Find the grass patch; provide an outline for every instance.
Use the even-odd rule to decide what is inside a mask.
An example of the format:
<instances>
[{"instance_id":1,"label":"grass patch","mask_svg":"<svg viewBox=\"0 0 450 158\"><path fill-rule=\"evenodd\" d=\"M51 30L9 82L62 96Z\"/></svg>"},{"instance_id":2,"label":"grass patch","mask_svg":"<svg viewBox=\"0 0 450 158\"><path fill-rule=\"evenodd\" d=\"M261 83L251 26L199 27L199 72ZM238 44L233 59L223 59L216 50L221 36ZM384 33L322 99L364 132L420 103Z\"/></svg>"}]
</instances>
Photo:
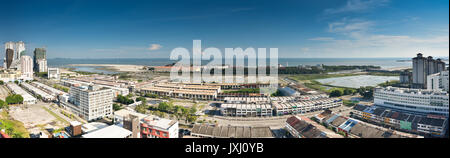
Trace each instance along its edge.
<instances>
[{"instance_id":1,"label":"grass patch","mask_svg":"<svg viewBox=\"0 0 450 158\"><path fill-rule=\"evenodd\" d=\"M52 111L45 107L41 107L53 116L59 121L66 124L69 124L69 122L58 115Z\"/></svg>"},{"instance_id":2,"label":"grass patch","mask_svg":"<svg viewBox=\"0 0 450 158\"><path fill-rule=\"evenodd\" d=\"M5 129L6 133L13 138L29 138L29 133L22 122L15 120L11 119L6 111L2 111L1 116L5 119L0 119L0 128Z\"/></svg>"}]
</instances>

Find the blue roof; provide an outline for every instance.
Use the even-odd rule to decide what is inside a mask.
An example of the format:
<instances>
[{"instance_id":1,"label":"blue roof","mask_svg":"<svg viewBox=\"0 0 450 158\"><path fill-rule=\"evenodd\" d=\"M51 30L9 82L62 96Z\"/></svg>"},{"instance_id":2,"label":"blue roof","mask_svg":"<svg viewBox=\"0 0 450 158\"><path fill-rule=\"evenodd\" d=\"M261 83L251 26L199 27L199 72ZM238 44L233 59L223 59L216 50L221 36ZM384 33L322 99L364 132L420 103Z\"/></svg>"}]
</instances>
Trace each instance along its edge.
<instances>
[{"instance_id":1,"label":"blue roof","mask_svg":"<svg viewBox=\"0 0 450 158\"><path fill-rule=\"evenodd\" d=\"M364 110L362 111L364 112L372 114L377 107L373 106L369 106L371 107L367 108Z\"/></svg>"},{"instance_id":2,"label":"blue roof","mask_svg":"<svg viewBox=\"0 0 450 158\"><path fill-rule=\"evenodd\" d=\"M334 115L324 122L326 122L328 124L333 121L340 116L337 114Z\"/></svg>"},{"instance_id":3,"label":"blue roof","mask_svg":"<svg viewBox=\"0 0 450 158\"><path fill-rule=\"evenodd\" d=\"M348 120L338 127L341 128L343 130L347 131L347 132L354 126L359 122L357 121L352 119L348 119Z\"/></svg>"}]
</instances>

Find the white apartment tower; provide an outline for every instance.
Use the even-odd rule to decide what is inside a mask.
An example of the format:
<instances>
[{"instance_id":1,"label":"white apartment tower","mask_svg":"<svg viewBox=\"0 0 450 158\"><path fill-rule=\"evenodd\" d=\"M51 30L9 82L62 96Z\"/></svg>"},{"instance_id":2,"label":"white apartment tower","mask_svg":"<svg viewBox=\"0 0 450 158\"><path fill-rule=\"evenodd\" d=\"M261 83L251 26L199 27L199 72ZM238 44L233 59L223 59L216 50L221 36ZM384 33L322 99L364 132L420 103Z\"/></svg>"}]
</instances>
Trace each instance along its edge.
<instances>
[{"instance_id":1,"label":"white apartment tower","mask_svg":"<svg viewBox=\"0 0 450 158\"><path fill-rule=\"evenodd\" d=\"M47 65L47 60L45 59L39 59L37 62L38 68L38 72L46 72L48 71L47 68L48 70Z\"/></svg>"},{"instance_id":2,"label":"white apartment tower","mask_svg":"<svg viewBox=\"0 0 450 158\"><path fill-rule=\"evenodd\" d=\"M21 56L21 66L22 78L25 80L33 80L33 61L31 57L29 56Z\"/></svg>"}]
</instances>

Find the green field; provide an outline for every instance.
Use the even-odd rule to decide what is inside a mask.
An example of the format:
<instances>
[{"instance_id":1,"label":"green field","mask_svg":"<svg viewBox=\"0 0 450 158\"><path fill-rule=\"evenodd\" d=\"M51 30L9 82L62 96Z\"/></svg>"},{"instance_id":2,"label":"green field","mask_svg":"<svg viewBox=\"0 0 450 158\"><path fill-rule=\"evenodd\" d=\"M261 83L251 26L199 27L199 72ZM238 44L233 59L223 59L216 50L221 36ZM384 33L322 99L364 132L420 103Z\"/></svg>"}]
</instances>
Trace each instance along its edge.
<instances>
[{"instance_id":1,"label":"green field","mask_svg":"<svg viewBox=\"0 0 450 158\"><path fill-rule=\"evenodd\" d=\"M0 114L1 115L0 120L0 128L5 129L6 133L13 138L29 138L29 133L22 122L14 120L11 119L6 111L2 111Z\"/></svg>"}]
</instances>

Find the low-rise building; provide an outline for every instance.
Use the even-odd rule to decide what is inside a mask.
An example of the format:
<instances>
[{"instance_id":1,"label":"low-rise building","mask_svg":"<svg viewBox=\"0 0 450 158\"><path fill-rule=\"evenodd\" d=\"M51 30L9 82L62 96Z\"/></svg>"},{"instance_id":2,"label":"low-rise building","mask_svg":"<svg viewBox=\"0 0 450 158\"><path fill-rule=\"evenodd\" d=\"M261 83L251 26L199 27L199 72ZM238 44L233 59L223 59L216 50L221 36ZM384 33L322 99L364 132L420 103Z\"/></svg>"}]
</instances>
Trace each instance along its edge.
<instances>
[{"instance_id":1,"label":"low-rise building","mask_svg":"<svg viewBox=\"0 0 450 158\"><path fill-rule=\"evenodd\" d=\"M140 134L142 138L177 138L179 137L178 132L179 132L178 121L171 120L157 117L153 116L147 116L141 123L141 132Z\"/></svg>"},{"instance_id":2,"label":"low-rise building","mask_svg":"<svg viewBox=\"0 0 450 158\"><path fill-rule=\"evenodd\" d=\"M47 73L48 79L55 79L59 80L60 78L60 73L59 68L48 68L47 71L48 69Z\"/></svg>"},{"instance_id":3,"label":"low-rise building","mask_svg":"<svg viewBox=\"0 0 450 158\"><path fill-rule=\"evenodd\" d=\"M239 126L223 126L213 125L199 124L195 124L192 129L191 136L199 138L273 138L274 136L270 128L268 127L261 127Z\"/></svg>"},{"instance_id":4,"label":"low-rise building","mask_svg":"<svg viewBox=\"0 0 450 158\"><path fill-rule=\"evenodd\" d=\"M313 125L308 123L297 116L292 116L288 118L285 123L285 128L293 137L298 138L327 138L327 137L326 133L321 131L318 129Z\"/></svg>"},{"instance_id":5,"label":"low-rise building","mask_svg":"<svg viewBox=\"0 0 450 158\"><path fill-rule=\"evenodd\" d=\"M45 101L48 102L53 101L57 99L55 96L51 95L46 92L42 91L42 90L27 83L23 82L22 84L21 82L21 86L36 96L40 96L44 102Z\"/></svg>"},{"instance_id":6,"label":"low-rise building","mask_svg":"<svg viewBox=\"0 0 450 158\"><path fill-rule=\"evenodd\" d=\"M129 138L132 136L132 132L119 126L115 125L113 125L100 129L82 135L82 138Z\"/></svg>"},{"instance_id":7,"label":"low-rise building","mask_svg":"<svg viewBox=\"0 0 450 158\"><path fill-rule=\"evenodd\" d=\"M416 89L389 87L384 88L380 87L376 87L374 91L374 105L380 106L391 109L395 109L411 113L415 113L424 115L431 114L443 115L448 116L449 112L449 94L444 91L434 90Z\"/></svg>"},{"instance_id":8,"label":"low-rise building","mask_svg":"<svg viewBox=\"0 0 450 158\"><path fill-rule=\"evenodd\" d=\"M21 95L23 98L23 104L35 104L37 103L37 99L28 93L19 86L17 84L13 83L8 83L7 85L8 89L12 91L15 94Z\"/></svg>"}]
</instances>

